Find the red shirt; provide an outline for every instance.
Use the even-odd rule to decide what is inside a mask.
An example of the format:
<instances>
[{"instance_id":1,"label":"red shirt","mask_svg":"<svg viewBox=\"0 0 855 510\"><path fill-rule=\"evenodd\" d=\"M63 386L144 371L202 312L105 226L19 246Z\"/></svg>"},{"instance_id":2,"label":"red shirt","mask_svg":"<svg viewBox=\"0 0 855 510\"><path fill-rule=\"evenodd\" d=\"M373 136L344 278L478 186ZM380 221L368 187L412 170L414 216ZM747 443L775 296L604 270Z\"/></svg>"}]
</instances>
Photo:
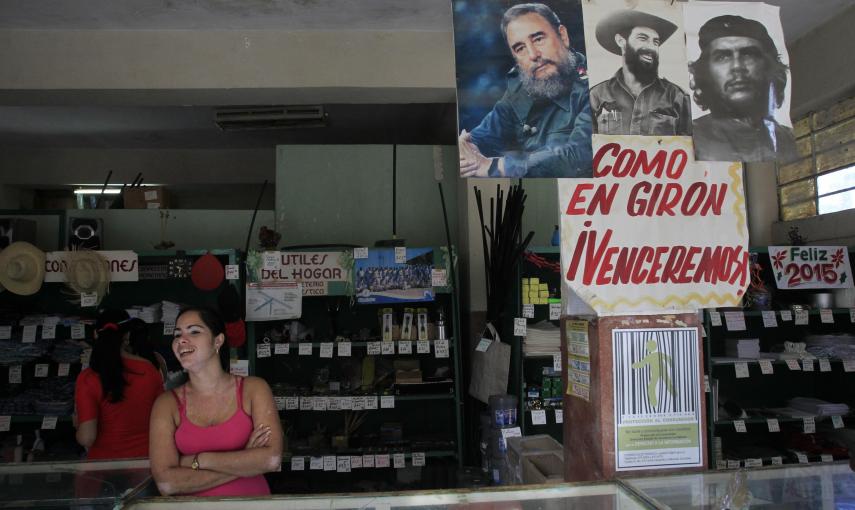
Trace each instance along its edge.
<instances>
[{"instance_id":1,"label":"red shirt","mask_svg":"<svg viewBox=\"0 0 855 510\"><path fill-rule=\"evenodd\" d=\"M152 407L155 400L163 390L163 382L159 370L148 361L127 358L123 358L127 385L124 391L124 399L116 403L109 402L104 396L100 378L91 368L84 369L78 377L75 389L75 400L79 424L97 418L97 436L88 453L87 459L105 459L139 457L148 457L149 449L149 421Z\"/></svg>"}]
</instances>

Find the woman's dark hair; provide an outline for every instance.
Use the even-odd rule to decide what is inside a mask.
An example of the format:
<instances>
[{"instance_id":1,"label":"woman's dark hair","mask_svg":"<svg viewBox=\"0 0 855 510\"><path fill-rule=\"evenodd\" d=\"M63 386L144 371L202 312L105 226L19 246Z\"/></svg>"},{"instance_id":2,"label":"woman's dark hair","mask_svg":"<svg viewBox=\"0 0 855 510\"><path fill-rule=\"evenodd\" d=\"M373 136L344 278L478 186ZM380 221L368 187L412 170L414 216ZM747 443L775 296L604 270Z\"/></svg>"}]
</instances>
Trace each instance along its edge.
<instances>
[{"instance_id":1,"label":"woman's dark hair","mask_svg":"<svg viewBox=\"0 0 855 510\"><path fill-rule=\"evenodd\" d=\"M128 384L124 376L124 365L121 355L123 336L125 331L123 322L130 317L124 309L105 309L100 314L95 325L97 336L94 342L90 359L90 368L97 373L100 379L104 395L113 404L123 400L125 388Z\"/></svg>"},{"instance_id":2,"label":"woman's dark hair","mask_svg":"<svg viewBox=\"0 0 855 510\"><path fill-rule=\"evenodd\" d=\"M182 309L176 317L176 322L183 315L187 313L193 312L197 313L204 324L211 332L213 338L221 334L225 335L225 323L218 312L213 308L205 306L189 306ZM219 353L221 365L225 371L229 371L229 355L227 349L221 348Z\"/></svg>"},{"instance_id":3,"label":"woman's dark hair","mask_svg":"<svg viewBox=\"0 0 855 510\"><path fill-rule=\"evenodd\" d=\"M132 353L151 362L155 367L160 368L159 363L155 355L154 347L148 336L148 326L142 319L136 318L130 318L124 325L124 330L129 334L129 343Z\"/></svg>"}]
</instances>

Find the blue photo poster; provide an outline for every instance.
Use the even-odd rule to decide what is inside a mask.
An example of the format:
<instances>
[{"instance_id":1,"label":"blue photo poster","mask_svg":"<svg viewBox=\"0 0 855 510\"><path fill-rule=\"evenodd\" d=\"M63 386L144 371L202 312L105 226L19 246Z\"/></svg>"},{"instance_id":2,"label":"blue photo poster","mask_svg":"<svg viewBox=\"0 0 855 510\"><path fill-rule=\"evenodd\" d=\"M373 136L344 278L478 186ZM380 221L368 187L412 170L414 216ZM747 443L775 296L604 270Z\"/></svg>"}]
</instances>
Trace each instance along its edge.
<instances>
[{"instance_id":1,"label":"blue photo poster","mask_svg":"<svg viewBox=\"0 0 855 510\"><path fill-rule=\"evenodd\" d=\"M358 302L362 304L389 303L424 302L434 300L434 293L431 280L431 274L433 267L433 248L397 248L405 251L405 256L396 259L395 248L369 249L368 257L355 260L355 288Z\"/></svg>"}]
</instances>

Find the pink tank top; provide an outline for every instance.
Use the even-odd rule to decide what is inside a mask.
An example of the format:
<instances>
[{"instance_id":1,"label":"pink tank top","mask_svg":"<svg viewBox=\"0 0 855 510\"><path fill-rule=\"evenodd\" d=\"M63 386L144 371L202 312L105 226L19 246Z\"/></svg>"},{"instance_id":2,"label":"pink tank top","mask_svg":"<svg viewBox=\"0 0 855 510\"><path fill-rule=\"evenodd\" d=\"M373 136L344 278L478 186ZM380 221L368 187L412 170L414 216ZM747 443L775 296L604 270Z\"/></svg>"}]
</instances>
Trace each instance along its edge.
<instances>
[{"instance_id":1,"label":"pink tank top","mask_svg":"<svg viewBox=\"0 0 855 510\"><path fill-rule=\"evenodd\" d=\"M177 449L183 455L194 455L204 452L221 452L242 450L250 437L253 427L252 418L243 410L242 396L243 377L236 377L237 408L234 414L223 423L207 427L197 426L188 419L186 413L186 399L182 399L172 390L179 407L180 421L174 436ZM263 475L258 475L253 477L243 477L206 490L191 494L195 496L245 496L270 494L270 489Z\"/></svg>"}]
</instances>

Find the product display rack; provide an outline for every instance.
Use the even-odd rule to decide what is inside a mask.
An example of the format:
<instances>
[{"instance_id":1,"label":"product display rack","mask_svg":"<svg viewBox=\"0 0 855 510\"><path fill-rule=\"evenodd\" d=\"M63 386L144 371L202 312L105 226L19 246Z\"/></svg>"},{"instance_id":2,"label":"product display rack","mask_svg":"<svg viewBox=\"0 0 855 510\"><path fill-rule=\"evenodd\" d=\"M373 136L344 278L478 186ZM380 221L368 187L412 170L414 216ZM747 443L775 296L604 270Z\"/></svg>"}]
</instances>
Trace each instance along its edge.
<instances>
[{"instance_id":1,"label":"product display rack","mask_svg":"<svg viewBox=\"0 0 855 510\"><path fill-rule=\"evenodd\" d=\"M831 335L855 331L855 310L848 308L811 309L806 311L806 324L796 324L796 314L790 305L810 302L811 294L822 291L774 290L773 309L765 311L767 320L773 312L776 326L764 322L764 311L732 309L703 310L705 364L708 381L706 385L708 440L711 469L728 469L786 464L823 463L849 458L845 450L837 449L825 437L834 435L834 429L852 427L855 423L853 415L803 417L784 414L773 410L786 407L788 400L797 396L818 398L828 402L855 405L855 359L810 357L795 360L779 359L769 354L773 347L786 341L801 342L809 335ZM726 339L755 339L759 339L761 354L755 358L734 358L725 352ZM746 417L719 416L713 406L727 398L735 400L748 413ZM724 312L736 312L744 317L745 329L730 331ZM768 276L769 261L764 249L751 251L758 253L764 276ZM714 313L720 314L721 326L712 326ZM769 448L778 450L777 455L757 454L751 452L768 452ZM717 462L717 451L723 452ZM718 385L718 400L714 397Z\"/></svg>"},{"instance_id":2,"label":"product display rack","mask_svg":"<svg viewBox=\"0 0 855 510\"><path fill-rule=\"evenodd\" d=\"M434 287L435 301L429 302L357 304L346 293L348 285L332 282L324 296L303 296L301 323L314 330L314 337L303 342L271 342L270 355L258 356L258 349L270 328L281 328L290 321L247 322L247 350L250 373L266 379L273 390L284 429L290 432L284 453L283 472L295 474L288 464L293 457L305 457L305 468L296 470L312 474L309 465L311 457L344 457L360 455L404 453L407 467L412 467L411 453L423 454L426 459L448 459L456 467L462 465L462 405L460 393L459 313L453 285ZM397 360L417 361L424 376L431 376L434 369L446 366L452 370L450 382L413 384L406 393L401 384L371 392L346 390L343 381L365 358L372 358L376 368L387 367ZM391 307L398 325L404 308L427 308L431 333L435 332L436 313L442 308L446 322L447 354L438 357L436 334L426 341L419 340L384 342L378 337L378 310ZM362 415L361 427L345 444L331 444L346 416ZM403 431L398 444L381 445L374 431L391 425ZM324 473L325 477L389 477L382 472L395 470L391 468L372 471L355 469L349 473ZM451 279L445 248L434 248L433 263L435 269L446 269L449 283ZM329 375L329 381L336 385L330 389L317 387L311 380L320 370ZM323 445L302 444L316 432L330 438ZM394 397L394 408L383 407L383 397ZM275 474L270 483L278 486L294 480L277 480ZM345 341L350 347L343 356L338 349ZM343 336L353 340L335 342L337 336ZM356 412L352 409L354 398L359 401ZM405 353L400 353L401 343L407 343ZM367 338L363 337L366 328L371 331ZM306 487L288 488L302 492ZM428 462L424 466L439 468Z\"/></svg>"},{"instance_id":3,"label":"product display rack","mask_svg":"<svg viewBox=\"0 0 855 510\"><path fill-rule=\"evenodd\" d=\"M28 314L59 315L70 317L78 316L87 321L84 325L82 338L73 338L71 323L57 323L53 339L42 339L43 329L41 324L36 326L35 339L40 342L61 342L65 340L80 340L92 337L96 308L82 308L70 302L63 283L45 282L36 294L29 296L19 296L6 292L0 293L0 304L7 309L24 315ZM103 297L97 308L128 308L134 305L148 305L165 300L196 305L215 305L218 291L204 292L195 288L189 278L144 279L132 282L111 282L109 293ZM46 356L16 365L0 365L0 380L4 381L4 386L17 392L44 380L62 379L73 384L83 367L80 361L67 363L68 375L59 375L60 364ZM75 445L71 415L39 414L9 414L10 431L0 432L0 439L9 435L28 433L35 429L41 428L48 447L48 458L57 458L50 456L50 443L54 440ZM237 264L237 251L230 249L176 251L172 250L136 252L140 266L167 264L169 260L180 257L192 260L209 252L225 264ZM171 370L180 369L171 352L171 332L165 333L171 326L160 321L148 324L150 338L156 341L158 351L164 356ZM0 326L11 325L11 341L23 342L23 326L0 322ZM13 366L21 366L21 382L19 387L13 388L8 374ZM35 373L36 365L47 365L47 375L36 377ZM50 424L52 418L56 418L55 426L45 430L43 424ZM70 454L70 450L63 450L63 456ZM0 412L0 422L5 419ZM223 283L235 285L235 281Z\"/></svg>"},{"instance_id":4,"label":"product display rack","mask_svg":"<svg viewBox=\"0 0 855 510\"><path fill-rule=\"evenodd\" d=\"M560 381L561 370L554 370L554 355L525 355L523 348L524 337L513 337L510 376L509 393L517 395L519 404L519 423L523 435L548 434L561 443L563 436L563 415L560 422L556 414L556 408L544 406L546 424L534 424L532 414L526 405L528 387L543 387L544 376L553 377ZM547 268L537 266L523 256L518 266L514 287L514 317L523 317L522 279L535 277L549 286L551 297L560 298L560 272L554 272ZM526 251L554 264L560 264L560 248L556 246L532 247ZM534 304L534 317L527 319L527 326L549 319L549 304ZM550 401L560 404L563 399L563 384L559 395L550 397ZM559 326L559 320L552 320L553 325ZM512 332L512 322L507 331Z\"/></svg>"}]
</instances>

